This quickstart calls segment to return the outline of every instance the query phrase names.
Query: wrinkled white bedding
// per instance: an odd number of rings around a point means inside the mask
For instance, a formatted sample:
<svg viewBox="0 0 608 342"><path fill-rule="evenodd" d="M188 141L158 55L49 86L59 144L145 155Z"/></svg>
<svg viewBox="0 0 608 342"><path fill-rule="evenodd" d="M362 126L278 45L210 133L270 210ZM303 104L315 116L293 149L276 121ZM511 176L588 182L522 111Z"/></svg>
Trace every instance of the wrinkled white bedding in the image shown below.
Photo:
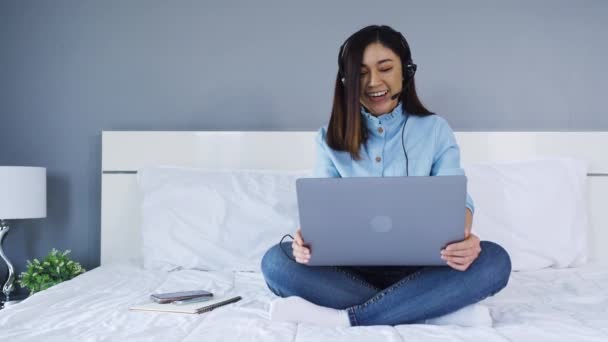
<svg viewBox="0 0 608 342"><path fill-rule="evenodd" d="M422 325L413 325L340 328L325 328L311 325L273 322L268 319L268 304L275 296L268 290L260 273L246 272L209 272L189 270L166 272L144 270L138 266L125 264L99 267L76 278L34 295L19 304L0 311L0 341L251 341L387 341L608 341L608 266L586 265L578 268L556 269L513 273L507 287L500 293L483 301L490 309L494 327L473 327ZM244 297L240 302L199 315L191 315L129 311L128 306L146 301L150 293L195 289L207 289L218 295L233 294Z"/></svg>

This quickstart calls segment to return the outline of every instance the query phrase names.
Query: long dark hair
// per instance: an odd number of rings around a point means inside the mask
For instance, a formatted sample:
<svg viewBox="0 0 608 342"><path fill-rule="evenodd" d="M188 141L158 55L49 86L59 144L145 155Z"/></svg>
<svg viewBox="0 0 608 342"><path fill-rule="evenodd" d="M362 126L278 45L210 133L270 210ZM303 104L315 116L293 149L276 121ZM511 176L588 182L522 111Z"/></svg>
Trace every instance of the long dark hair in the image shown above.
<svg viewBox="0 0 608 342"><path fill-rule="evenodd" d="M360 71L364 50L369 44L377 42L390 49L401 58L402 72L406 72L405 65L413 63L408 43L400 33L388 26L370 25L356 32L347 39L341 47L338 59L339 68L335 83L334 99L327 134L327 145L335 150L350 152L353 159L360 159L359 153L361 145L367 141L367 127L360 114L361 105L360 100ZM408 77L404 73L404 82L400 100L404 110L410 115L424 116L433 114L421 103L416 92L414 76Z"/></svg>

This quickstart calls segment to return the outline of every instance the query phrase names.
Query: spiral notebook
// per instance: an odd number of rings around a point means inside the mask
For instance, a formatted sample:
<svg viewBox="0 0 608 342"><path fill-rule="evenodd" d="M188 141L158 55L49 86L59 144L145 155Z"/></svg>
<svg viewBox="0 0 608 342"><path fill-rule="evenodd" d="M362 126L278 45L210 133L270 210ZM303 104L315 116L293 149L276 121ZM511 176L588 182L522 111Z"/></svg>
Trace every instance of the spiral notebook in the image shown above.
<svg viewBox="0 0 608 342"><path fill-rule="evenodd" d="M228 297L216 298L203 302L184 304L180 305L169 303L163 304L152 302L136 305L129 308L129 310L138 311L147 311L164 312L177 313L198 314L210 311L216 308L236 302L242 299L240 296L230 298Z"/></svg>

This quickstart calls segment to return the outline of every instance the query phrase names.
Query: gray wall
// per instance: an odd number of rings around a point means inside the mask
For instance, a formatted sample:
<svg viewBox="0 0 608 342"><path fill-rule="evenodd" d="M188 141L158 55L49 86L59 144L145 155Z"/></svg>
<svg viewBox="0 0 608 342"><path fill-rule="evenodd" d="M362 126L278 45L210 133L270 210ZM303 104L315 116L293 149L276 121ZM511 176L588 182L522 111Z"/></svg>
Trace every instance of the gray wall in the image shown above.
<svg viewBox="0 0 608 342"><path fill-rule="evenodd" d="M27 258L42 257L53 247L72 250L73 257L89 269L99 265L100 221L100 131L105 130L314 130L328 121L338 48L348 35L364 25L385 23L403 32L410 42L415 62L420 66L417 76L420 96L430 109L446 117L455 130L608 130L608 119L603 102L608 83L605 61L608 50L608 1L589 1L335 1L266 2L248 1L100 1L64 0L46 1L4 0L0 2L0 165L31 165L48 167L48 218L15 223L3 246L21 273Z"/></svg>

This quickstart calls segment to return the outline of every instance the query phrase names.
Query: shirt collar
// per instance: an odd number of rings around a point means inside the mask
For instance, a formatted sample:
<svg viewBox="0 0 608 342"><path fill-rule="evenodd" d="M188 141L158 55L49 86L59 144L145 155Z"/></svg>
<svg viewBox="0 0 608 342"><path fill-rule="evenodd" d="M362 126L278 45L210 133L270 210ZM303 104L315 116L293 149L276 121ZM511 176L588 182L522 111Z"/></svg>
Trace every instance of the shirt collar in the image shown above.
<svg viewBox="0 0 608 342"><path fill-rule="evenodd" d="M390 113L383 114L377 117L368 112L365 107L361 105L361 113L367 123L376 125L381 124L389 124L401 121L407 114L402 108L401 101Z"/></svg>

